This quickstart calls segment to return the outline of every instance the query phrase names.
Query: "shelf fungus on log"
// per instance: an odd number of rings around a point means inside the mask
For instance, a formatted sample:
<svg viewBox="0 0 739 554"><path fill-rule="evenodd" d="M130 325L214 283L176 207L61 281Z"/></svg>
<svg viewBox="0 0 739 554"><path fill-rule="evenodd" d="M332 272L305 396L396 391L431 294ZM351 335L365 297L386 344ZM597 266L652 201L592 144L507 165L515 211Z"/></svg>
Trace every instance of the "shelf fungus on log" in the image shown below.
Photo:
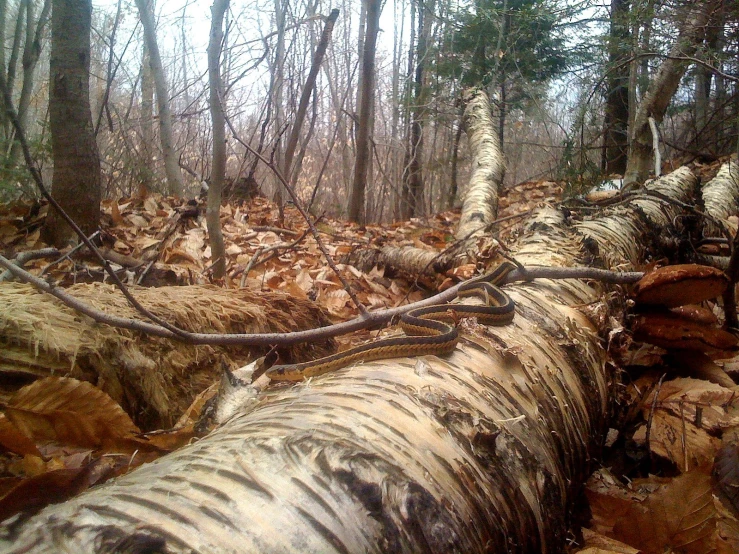
<svg viewBox="0 0 739 554"><path fill-rule="evenodd" d="M729 281L725 274L720 270L712 267L693 264L682 264L663 267L649 273L635 285L634 291L635 299L638 304L659 305L670 307L674 307L698 303L721 295L728 285Z"/></svg>

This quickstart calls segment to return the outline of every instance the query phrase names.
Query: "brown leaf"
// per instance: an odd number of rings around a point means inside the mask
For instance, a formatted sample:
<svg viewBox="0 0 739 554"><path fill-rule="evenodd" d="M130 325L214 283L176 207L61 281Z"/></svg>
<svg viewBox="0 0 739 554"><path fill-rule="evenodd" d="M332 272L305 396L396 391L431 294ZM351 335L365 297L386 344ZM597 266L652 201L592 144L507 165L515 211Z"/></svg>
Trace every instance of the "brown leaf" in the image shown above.
<svg viewBox="0 0 739 554"><path fill-rule="evenodd" d="M103 481L112 476L115 462L107 458L101 458L78 468L58 469L41 473L31 478L25 479L9 490L0 500L0 521L5 519L21 511L31 510L36 511L49 504L61 502L78 494L93 485Z"/></svg>
<svg viewBox="0 0 739 554"><path fill-rule="evenodd" d="M725 427L739 425L739 415L726 411L737 394L728 388L700 379L686 378L677 378L663 383L659 388L657 399L657 407L667 410L675 416L682 417L700 428L715 431ZM643 400L644 418L648 420L648 412L653 404L655 391L653 391Z"/></svg>
<svg viewBox="0 0 739 554"><path fill-rule="evenodd" d="M605 554L609 553L616 554L639 554L639 550L633 548L628 545L586 528L582 528L582 532L586 548L577 552L579 553L598 554Z"/></svg>
<svg viewBox="0 0 739 554"><path fill-rule="evenodd" d="M41 454L33 441L24 434L20 432L17 428L4 414L0 414L0 444L9 451L21 455L29 454L41 457Z"/></svg>
<svg viewBox="0 0 739 554"><path fill-rule="evenodd" d="M614 538L641 550L646 554L667 552L671 550L687 554L707 554L715 551L715 543L714 534L717 522L717 514L713 504L711 477L703 468L682 475L661 486L641 503L634 503L614 527Z"/></svg>
<svg viewBox="0 0 739 554"><path fill-rule="evenodd" d="M673 462L684 472L699 465L712 461L721 444L719 440L711 436L705 431L696 427L684 418L677 417L661 409L656 409L652 415L649 448L655 454ZM646 438L646 424L637 430L633 437L634 441L642 445Z"/></svg>
<svg viewBox="0 0 739 554"><path fill-rule="evenodd" d="M6 415L19 431L27 437L37 441L54 441L64 444L95 447L104 443L130 437L139 431L121 407L105 393L88 383L69 378L48 377L35 382L19 390L11 399L6 409Z"/></svg>

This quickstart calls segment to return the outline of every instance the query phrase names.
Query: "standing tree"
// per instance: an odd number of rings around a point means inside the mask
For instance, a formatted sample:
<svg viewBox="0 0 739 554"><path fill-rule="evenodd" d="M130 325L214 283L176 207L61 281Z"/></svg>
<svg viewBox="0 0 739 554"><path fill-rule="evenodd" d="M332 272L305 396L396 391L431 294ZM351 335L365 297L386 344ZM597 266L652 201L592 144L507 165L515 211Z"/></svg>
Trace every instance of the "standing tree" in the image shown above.
<svg viewBox="0 0 739 554"><path fill-rule="evenodd" d="M220 212L223 182L224 181L227 155L226 148L224 103L220 64L221 47L223 39L223 25L224 15L228 8L229 0L214 0L211 10L212 14L209 46L208 47L208 68L210 91L210 105L213 137L212 154L212 167L206 214L206 219L213 263L213 277L220 279L224 277L226 270L225 247L220 222Z"/></svg>
<svg viewBox="0 0 739 554"><path fill-rule="evenodd" d="M422 168L423 148L423 122L426 112L426 95L424 89L425 72L427 64L428 47L435 1L419 2L417 10L418 15L417 32L417 43L415 59L415 68L413 80L411 105L409 106L410 120L403 175L403 200L401 214L405 218L417 215L422 211L423 203L424 184Z"/></svg>
<svg viewBox="0 0 739 554"><path fill-rule="evenodd" d="M623 174L625 170L628 151L627 133L629 118L629 83L630 65L628 61L630 54L629 9L631 0L611 0L610 25L610 31L608 39L608 53L609 57L605 113L602 168L606 174L612 173Z"/></svg>
<svg viewBox="0 0 739 554"><path fill-rule="evenodd" d="M85 233L90 234L98 227L100 216L101 184L100 162L98 150L94 135L89 98L90 40L92 4L90 0L54 0L52 10L52 39L51 43L49 111L54 167L52 186L52 195ZM52 211L47 218L43 231L44 238L48 243L61 247L72 237L72 229L62 220L60 215Z"/></svg>
<svg viewBox="0 0 739 554"><path fill-rule="evenodd" d="M353 182L349 198L348 217L351 221L364 223L365 192L371 152L370 147L370 140L371 114L373 109L375 74L375 60L377 36L379 29L379 19L381 11L381 0L366 0L366 32L362 55L362 83L360 92L359 119L357 123L356 144L356 156Z"/></svg>
<svg viewBox="0 0 739 554"><path fill-rule="evenodd" d="M688 60L694 56L705 37L705 28L713 13L722 2L718 0L712 0L708 2L697 2L686 5L682 14L682 22L677 40L671 48L669 54L660 66L654 78L648 87L643 99L638 108L634 120L627 165L624 177L624 186L645 182L650 172L652 156L654 152L653 145L656 141L652 131L661 122L672 99L689 64Z"/></svg>
<svg viewBox="0 0 739 554"><path fill-rule="evenodd" d="M174 144L168 87L166 78L156 38L156 32L153 11L153 0L136 0L144 33L144 39L149 53L152 75L156 91L159 121L160 138L168 185L170 194L182 195L184 188L183 180Z"/></svg>

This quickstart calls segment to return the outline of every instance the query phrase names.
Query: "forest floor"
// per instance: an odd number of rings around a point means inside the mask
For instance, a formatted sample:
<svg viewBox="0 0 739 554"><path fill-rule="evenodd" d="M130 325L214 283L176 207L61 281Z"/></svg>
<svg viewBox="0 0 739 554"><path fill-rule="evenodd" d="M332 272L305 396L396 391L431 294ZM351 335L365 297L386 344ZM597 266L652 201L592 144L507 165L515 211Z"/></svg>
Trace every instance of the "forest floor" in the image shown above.
<svg viewBox="0 0 739 554"><path fill-rule="evenodd" d="M733 379L739 378L739 359L713 360L687 356L680 364L655 347L635 344L625 323L615 321L607 338L616 392L605 444L593 446L591 476L582 487L570 532L572 552L739 552L739 521L735 518L739 497L739 448L723 434L739 424L735 385L709 377L706 364L721 368ZM183 394L183 406L170 430L144 425L139 414L129 412L136 402L122 391L120 402L88 383L65 377L64 365L79 363L76 349L68 359L38 357L38 351L53 350L50 337L24 340L11 323L16 314L0 306L0 344L8 347L0 358L0 399L5 407L0 426L0 520L23 510L37 510L47 503L62 501L94 485L192 441L197 423L221 374L221 367L209 361L207 372ZM100 243L124 282L149 287L216 284L220 288L282 293L320 305L326 322L335 323L356 317L359 313L296 209L288 206L281 224L274 204L258 196L244 204L228 203L222 207L221 219L228 260L226 278L214 284L202 202L183 203L154 193L138 197L104 201ZM370 310L401 306L475 275L480 268L474 264L458 267L435 280L394 274L377 267L358 268L346 262L358 251L390 245L418 247L440 252L452 245L459 212L452 211L396 224L358 226L323 216L315 223L321 239L357 298ZM7 258L44 248L39 232L49 206L19 203L0 207L0 252ZM512 187L501 199L496 236L503 245L512 244L531 210L541 201L561 198L562 186L552 182L531 182ZM23 267L63 287L105 281L101 267L87 255L69 257L54 263L48 258L27 261ZM376 333L363 331L337 338L340 350L371 340ZM10 289L10 283L0 283L0 304ZM709 302L703 307L718 313L720 308ZM15 297L31 288L11 290ZM87 379L99 385L103 375ZM84 318L76 317L76 323L90 325Z"/></svg>

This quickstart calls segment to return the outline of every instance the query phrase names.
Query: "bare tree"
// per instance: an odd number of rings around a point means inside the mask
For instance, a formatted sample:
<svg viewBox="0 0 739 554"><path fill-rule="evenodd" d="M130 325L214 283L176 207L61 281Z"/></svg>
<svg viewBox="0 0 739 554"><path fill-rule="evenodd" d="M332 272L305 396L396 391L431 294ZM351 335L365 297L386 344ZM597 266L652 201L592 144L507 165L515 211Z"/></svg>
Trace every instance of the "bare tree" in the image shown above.
<svg viewBox="0 0 739 554"><path fill-rule="evenodd" d="M159 122L160 139L162 148L168 186L170 194L182 195L184 191L184 185L174 145L169 97L169 90L156 37L156 31L153 10L153 0L136 0L136 2L144 32L144 38L149 52L151 68L156 91Z"/></svg>
<svg viewBox="0 0 739 554"><path fill-rule="evenodd" d="M298 108L287 143L285 154L283 174L289 182L293 182L292 171L292 164L300 133L305 118L308 105L311 95L314 93L316 81L333 29L334 25L339 14L339 10L335 8L327 18L322 35L314 54L311 68L303 89Z"/></svg>
<svg viewBox="0 0 739 554"><path fill-rule="evenodd" d="M373 108L375 75L375 59L377 35L379 30L379 19L381 11L381 0L365 0L367 23L362 58L362 78L361 95L359 109L359 119L357 123L357 151L354 170L354 177L349 199L348 218L355 222L364 222L365 193L368 174L369 159L371 155L369 135L371 113Z"/></svg>
<svg viewBox="0 0 739 554"><path fill-rule="evenodd" d="M221 47L223 39L223 19L229 4L229 0L214 0L211 10L212 14L209 45L208 50L208 68L210 91L210 106L213 138L212 151L212 168L209 187L206 214L206 219L213 263L213 276L218 279L224 278L226 269L225 248L220 222L220 212L223 182L224 181L227 155L226 148L224 104L220 66Z"/></svg>

